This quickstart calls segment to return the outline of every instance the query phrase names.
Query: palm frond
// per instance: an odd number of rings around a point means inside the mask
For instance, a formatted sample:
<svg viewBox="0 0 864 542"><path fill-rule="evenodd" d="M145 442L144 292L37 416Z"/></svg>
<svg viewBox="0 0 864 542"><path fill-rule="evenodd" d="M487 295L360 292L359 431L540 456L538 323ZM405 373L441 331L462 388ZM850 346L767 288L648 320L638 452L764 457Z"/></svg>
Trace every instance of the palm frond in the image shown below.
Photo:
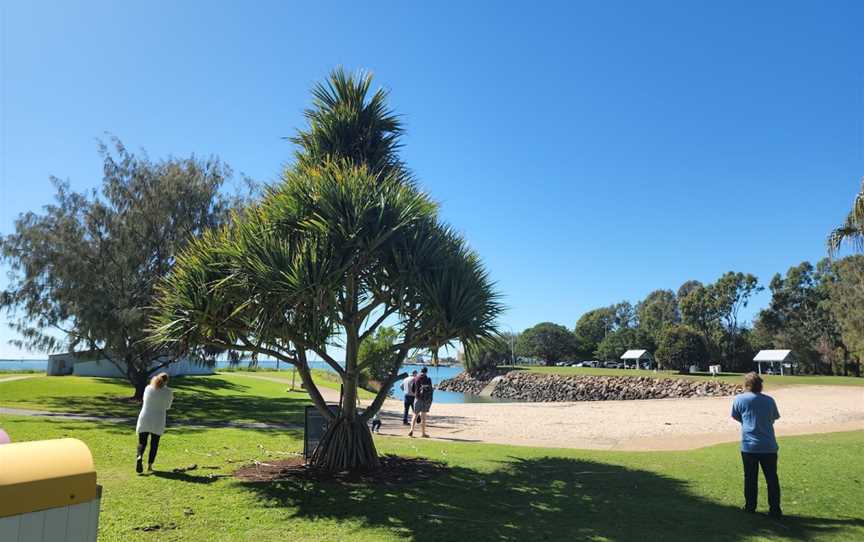
<svg viewBox="0 0 864 542"><path fill-rule="evenodd" d="M827 242L829 252L832 256L837 253L843 244L847 243L852 245L855 250L859 251L864 251L864 182L862 182L861 190L857 195L854 201L851 209L843 225L834 230L829 234Z"/></svg>

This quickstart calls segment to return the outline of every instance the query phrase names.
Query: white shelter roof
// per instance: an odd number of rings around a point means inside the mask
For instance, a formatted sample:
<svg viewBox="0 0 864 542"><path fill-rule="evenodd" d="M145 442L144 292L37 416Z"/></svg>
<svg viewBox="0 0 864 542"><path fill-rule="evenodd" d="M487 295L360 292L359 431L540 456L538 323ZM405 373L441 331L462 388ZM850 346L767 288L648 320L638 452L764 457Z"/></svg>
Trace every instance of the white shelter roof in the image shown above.
<svg viewBox="0 0 864 542"><path fill-rule="evenodd" d="M792 352L791 350L762 350L756 354L754 361L757 362L783 362L789 360Z"/></svg>
<svg viewBox="0 0 864 542"><path fill-rule="evenodd" d="M648 354L647 350L641 349L637 350L636 349L632 350L628 350L622 355L620 359L625 360L639 359L643 358L647 354Z"/></svg>

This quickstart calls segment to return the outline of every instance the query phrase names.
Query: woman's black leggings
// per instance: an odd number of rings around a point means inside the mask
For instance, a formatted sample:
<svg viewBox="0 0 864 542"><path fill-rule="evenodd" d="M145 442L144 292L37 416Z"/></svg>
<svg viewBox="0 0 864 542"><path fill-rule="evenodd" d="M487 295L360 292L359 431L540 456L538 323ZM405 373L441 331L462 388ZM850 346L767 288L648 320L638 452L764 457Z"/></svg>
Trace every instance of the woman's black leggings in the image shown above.
<svg viewBox="0 0 864 542"><path fill-rule="evenodd" d="M154 463L158 450L160 435L144 432L138 434L138 439L137 456L142 457L147 444L147 437L150 436L150 447L148 459L148 463L150 464Z"/></svg>

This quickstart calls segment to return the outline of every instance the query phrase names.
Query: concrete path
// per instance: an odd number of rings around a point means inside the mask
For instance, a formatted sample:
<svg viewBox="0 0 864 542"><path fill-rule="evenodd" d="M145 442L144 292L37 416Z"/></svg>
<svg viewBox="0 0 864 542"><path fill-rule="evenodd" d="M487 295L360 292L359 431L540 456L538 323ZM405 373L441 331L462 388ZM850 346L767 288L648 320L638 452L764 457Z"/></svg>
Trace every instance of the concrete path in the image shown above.
<svg viewBox="0 0 864 542"><path fill-rule="evenodd" d="M17 376L5 377L0 376L0 383L21 380L26 379L33 378L41 375L37 375L33 374L35 375L21 375Z"/></svg>

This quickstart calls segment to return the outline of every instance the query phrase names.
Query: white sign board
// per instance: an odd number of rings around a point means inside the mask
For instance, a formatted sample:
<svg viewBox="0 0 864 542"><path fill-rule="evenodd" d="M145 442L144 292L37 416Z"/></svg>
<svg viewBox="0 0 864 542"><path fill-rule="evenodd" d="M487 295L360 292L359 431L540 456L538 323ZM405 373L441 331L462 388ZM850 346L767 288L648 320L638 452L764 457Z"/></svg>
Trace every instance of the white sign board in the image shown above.
<svg viewBox="0 0 864 542"><path fill-rule="evenodd" d="M714 376L718 375L721 371L721 365L710 365L709 367L709 371L712 376Z"/></svg>

